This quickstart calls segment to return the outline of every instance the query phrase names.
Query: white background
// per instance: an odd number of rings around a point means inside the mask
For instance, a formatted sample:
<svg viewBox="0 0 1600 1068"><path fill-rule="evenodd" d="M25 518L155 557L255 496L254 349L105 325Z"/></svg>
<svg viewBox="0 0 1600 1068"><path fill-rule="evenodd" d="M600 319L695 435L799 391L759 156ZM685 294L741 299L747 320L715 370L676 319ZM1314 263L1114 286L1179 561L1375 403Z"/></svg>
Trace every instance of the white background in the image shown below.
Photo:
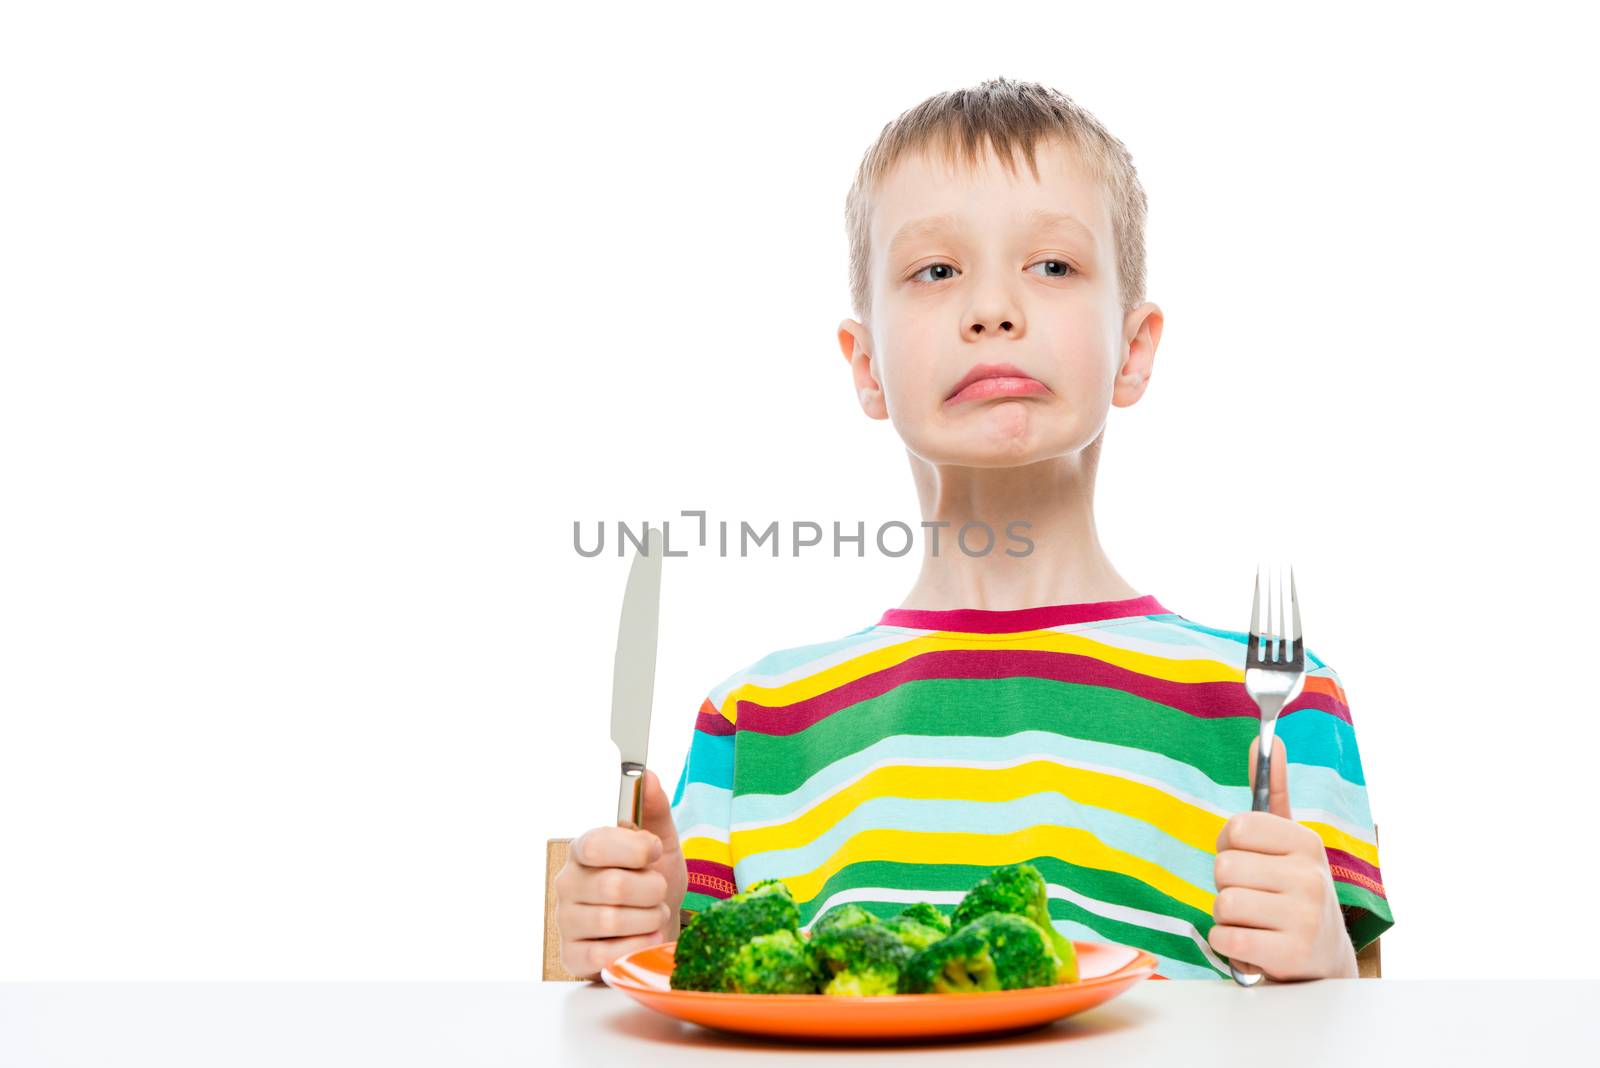
<svg viewBox="0 0 1600 1068"><path fill-rule="evenodd" d="M930 94L1000 75L1054 85L1093 111L1131 149L1149 197L1149 292L1167 318L1149 394L1110 416L1097 505L1101 538L1122 575L1191 620L1242 629L1257 559L1294 561L1309 644L1341 673L1352 705L1396 926L1382 941L1386 977L1587 976L1594 958L1592 780L1600 728L1591 676L1595 244L1592 27L1566 6L935 4L560 6L281 3L8 6L0 30L0 504L0 979L532 979L539 975L544 841L610 820L617 783L607 724L612 652L627 560L574 553L572 522L668 520L684 508L749 523L918 521L904 453L889 424L862 416L833 336L848 307L843 198L860 158L883 125ZM673 786L705 690L763 653L860 629L902 599L917 571L913 556L738 558L700 549L666 565L651 763ZM1273 473L1296 489L1272 509L1253 508L1249 479Z"/></svg>

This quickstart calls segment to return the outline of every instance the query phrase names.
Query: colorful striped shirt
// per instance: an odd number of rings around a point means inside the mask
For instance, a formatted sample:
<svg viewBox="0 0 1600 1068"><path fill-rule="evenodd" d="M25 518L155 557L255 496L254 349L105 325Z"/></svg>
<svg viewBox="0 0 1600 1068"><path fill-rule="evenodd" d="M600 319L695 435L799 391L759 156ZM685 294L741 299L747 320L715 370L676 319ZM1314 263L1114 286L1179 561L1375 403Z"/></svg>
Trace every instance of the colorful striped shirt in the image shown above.
<svg viewBox="0 0 1600 1068"><path fill-rule="evenodd" d="M949 911L971 885L996 866L1029 861L1046 877L1052 922L1069 938L1136 946L1156 956L1159 978L1229 978L1228 962L1210 947L1216 839L1228 816L1252 808L1247 752L1259 729L1259 711L1242 684L1248 633L1200 626L1147 597L1009 610L888 610L879 622L835 640L784 649L757 660L710 690L699 710L671 808L689 869L686 909L699 909L763 878L782 878L794 894L805 926L826 909L849 901L886 916L919 899ZM1351 713L1338 675L1307 647L1304 691L1281 711L1275 731L1287 757L1292 818L1321 837L1352 944L1359 951L1392 925Z"/></svg>

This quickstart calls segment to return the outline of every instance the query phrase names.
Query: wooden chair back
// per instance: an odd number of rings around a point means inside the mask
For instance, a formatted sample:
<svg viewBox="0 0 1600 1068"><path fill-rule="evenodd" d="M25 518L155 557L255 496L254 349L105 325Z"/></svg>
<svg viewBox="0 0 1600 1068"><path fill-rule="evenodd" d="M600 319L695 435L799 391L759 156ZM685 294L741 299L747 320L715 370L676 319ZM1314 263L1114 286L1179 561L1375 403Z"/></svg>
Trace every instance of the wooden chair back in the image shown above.
<svg viewBox="0 0 1600 1068"><path fill-rule="evenodd" d="M571 838L552 838L546 842L544 931L543 938L543 979L547 981L578 981L578 977L574 976L563 967L561 960L559 931L555 919L556 901L554 878L565 865Z"/></svg>

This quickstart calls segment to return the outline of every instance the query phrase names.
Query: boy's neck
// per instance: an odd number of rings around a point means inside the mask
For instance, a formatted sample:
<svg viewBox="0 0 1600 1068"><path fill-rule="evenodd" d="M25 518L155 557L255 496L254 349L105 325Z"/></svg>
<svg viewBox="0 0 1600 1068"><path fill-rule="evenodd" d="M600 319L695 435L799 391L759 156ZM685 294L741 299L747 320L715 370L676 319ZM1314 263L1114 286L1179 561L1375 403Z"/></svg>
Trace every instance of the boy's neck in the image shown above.
<svg viewBox="0 0 1600 1068"><path fill-rule="evenodd" d="M1019 467L975 468L932 464L912 456L924 523L947 522L938 532L938 555L933 554L933 530L923 531L924 554L920 575L899 608L923 610L967 609L1010 610L1048 605L1124 600L1143 595L1118 574L1098 541L1093 510L1093 469L1080 464L1084 454ZM967 555L956 540L963 523L987 523L995 536L993 546L985 555ZM967 532L966 546L975 553L981 550L988 535L976 525ZM1012 527L1008 535L1007 524L1015 520L1032 524Z"/></svg>

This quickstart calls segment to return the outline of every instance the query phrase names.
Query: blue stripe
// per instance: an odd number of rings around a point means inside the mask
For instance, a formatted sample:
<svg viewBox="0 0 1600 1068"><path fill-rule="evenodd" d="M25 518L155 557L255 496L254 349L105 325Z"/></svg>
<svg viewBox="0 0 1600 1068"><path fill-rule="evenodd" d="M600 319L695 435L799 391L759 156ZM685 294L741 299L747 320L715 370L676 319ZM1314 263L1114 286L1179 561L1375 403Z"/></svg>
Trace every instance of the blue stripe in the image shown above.
<svg viewBox="0 0 1600 1068"><path fill-rule="evenodd" d="M1191 648L1202 650L1220 662L1233 664L1242 668L1244 660L1243 645L1228 635L1216 635L1199 632L1184 626L1176 626L1164 616L1138 618L1128 622L1115 624L1104 628L1107 638L1129 637L1159 645ZM1091 638L1098 637L1092 629L1085 634Z"/></svg>
<svg viewBox="0 0 1600 1068"><path fill-rule="evenodd" d="M680 798L672 803L672 815L675 827L680 833L697 824L706 824L726 830L730 825L729 817L731 794L728 790L702 783L691 783L679 791Z"/></svg>
<svg viewBox="0 0 1600 1068"><path fill-rule="evenodd" d="M693 732L683 774L679 784L680 794L684 781L701 782L731 790L734 779L734 735L713 735L697 730Z"/></svg>
<svg viewBox="0 0 1600 1068"><path fill-rule="evenodd" d="M1275 737L1285 743L1287 757L1296 764L1311 764L1335 769L1341 777L1356 785L1364 787L1365 781L1355 734L1351 724L1321 709L1299 708L1279 717L1275 727ZM1291 775L1291 798L1298 800Z"/></svg>
<svg viewBox="0 0 1600 1068"><path fill-rule="evenodd" d="M680 803L688 777L688 754L686 754L670 803L671 807L676 808Z"/></svg>

